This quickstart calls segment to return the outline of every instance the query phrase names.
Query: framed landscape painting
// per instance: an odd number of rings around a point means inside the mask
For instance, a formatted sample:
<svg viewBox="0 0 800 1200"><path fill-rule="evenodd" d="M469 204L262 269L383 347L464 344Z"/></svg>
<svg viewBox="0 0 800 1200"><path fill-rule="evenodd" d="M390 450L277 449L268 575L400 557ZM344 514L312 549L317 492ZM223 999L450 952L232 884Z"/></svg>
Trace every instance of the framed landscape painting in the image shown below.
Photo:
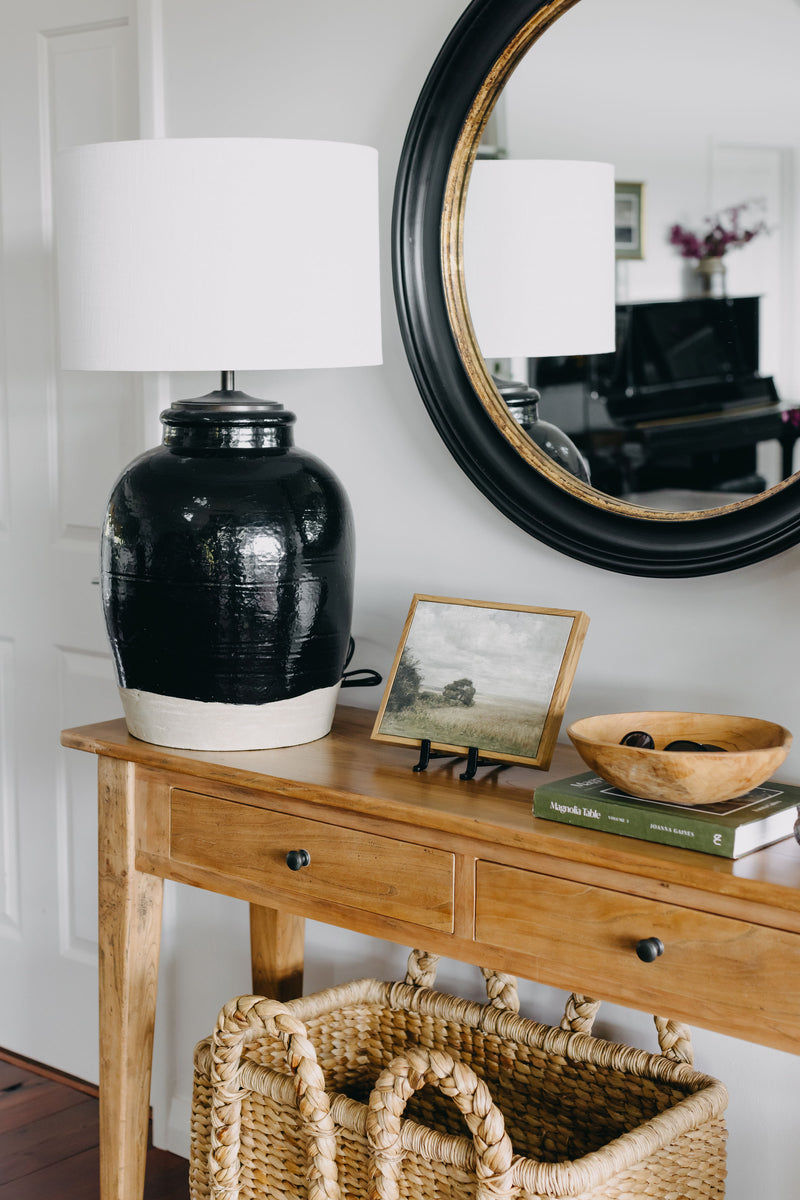
<svg viewBox="0 0 800 1200"><path fill-rule="evenodd" d="M550 763L589 620L584 612L530 607L420 595L414 595L372 734L374 739L412 746L429 739L433 749L465 754L474 746L485 756L503 762L515 762L546 769Z"/></svg>

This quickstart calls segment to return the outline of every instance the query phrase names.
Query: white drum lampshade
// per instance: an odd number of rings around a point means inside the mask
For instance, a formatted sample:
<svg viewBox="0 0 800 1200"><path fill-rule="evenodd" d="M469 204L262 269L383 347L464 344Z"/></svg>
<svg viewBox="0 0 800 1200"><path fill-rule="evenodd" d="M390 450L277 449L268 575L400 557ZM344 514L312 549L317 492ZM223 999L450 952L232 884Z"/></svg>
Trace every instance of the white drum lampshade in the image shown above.
<svg viewBox="0 0 800 1200"><path fill-rule="evenodd" d="M252 749L307 742L329 731L350 641L354 555L352 518L344 490L327 466L292 445L293 413L235 390L233 371L376 365L381 358L376 150L343 142L246 139L171 139L81 146L62 153L56 167L56 217L62 366L78 370L221 371L222 387L207 396L175 402L162 416L165 443L132 463L113 489L104 525L101 577L104 610L129 730L147 741L199 750Z"/></svg>
<svg viewBox="0 0 800 1200"><path fill-rule="evenodd" d="M365 146L317 141L246 139L165 139L80 146L60 154L57 166L57 220L62 366L72 369L146 371L254 370L365 365L381 362L377 198L377 151Z"/></svg>

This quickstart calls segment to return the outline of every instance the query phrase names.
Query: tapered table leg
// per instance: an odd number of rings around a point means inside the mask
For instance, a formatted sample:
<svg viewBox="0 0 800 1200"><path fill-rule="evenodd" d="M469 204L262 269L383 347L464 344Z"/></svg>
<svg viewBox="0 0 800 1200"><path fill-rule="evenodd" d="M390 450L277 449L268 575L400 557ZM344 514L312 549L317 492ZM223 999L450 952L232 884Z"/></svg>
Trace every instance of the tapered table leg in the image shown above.
<svg viewBox="0 0 800 1200"><path fill-rule="evenodd" d="M100 1018L100 1200L141 1200L143 1194L147 1143L153 1036L155 1016L163 886L161 878L138 872L135 867L134 789L135 765L111 758L99 757L99 966Z"/></svg>
<svg viewBox="0 0 800 1200"><path fill-rule="evenodd" d="M269 908L250 904L250 919L252 982L254 994L284 1001L301 996L303 987L304 951L304 918Z"/></svg>

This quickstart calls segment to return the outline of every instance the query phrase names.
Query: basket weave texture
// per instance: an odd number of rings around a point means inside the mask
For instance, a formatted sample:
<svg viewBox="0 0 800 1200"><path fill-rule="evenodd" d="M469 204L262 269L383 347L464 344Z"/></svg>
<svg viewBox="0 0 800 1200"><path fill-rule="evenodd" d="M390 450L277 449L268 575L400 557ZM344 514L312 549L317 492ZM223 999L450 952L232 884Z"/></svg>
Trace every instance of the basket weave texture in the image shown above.
<svg viewBox="0 0 800 1200"><path fill-rule="evenodd" d="M196 1047L190 1175L190 1200L467 1200L709 1200L724 1197L726 1091L722 1083L692 1069L689 1033L683 1026L656 1018L662 1050L660 1056L598 1039L586 1033L599 1004L579 996L571 997L560 1029L518 1016L514 978L485 970L490 1004L479 1004L430 990L436 958L414 952L409 961L409 984L362 979L284 1004L258 997L237 997L222 1008L215 1033Z"/></svg>

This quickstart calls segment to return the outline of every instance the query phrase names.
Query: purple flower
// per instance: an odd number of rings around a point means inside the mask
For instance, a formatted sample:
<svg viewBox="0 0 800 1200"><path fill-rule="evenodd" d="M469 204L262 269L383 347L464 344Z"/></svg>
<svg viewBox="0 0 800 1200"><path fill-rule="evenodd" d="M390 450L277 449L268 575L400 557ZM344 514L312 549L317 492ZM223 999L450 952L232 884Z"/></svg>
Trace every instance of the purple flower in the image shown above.
<svg viewBox="0 0 800 1200"><path fill-rule="evenodd" d="M699 235L675 223L670 229L669 244L678 247L682 256L699 260L722 257L727 251L747 244L760 233L769 231L764 220L760 221L748 229L742 229L740 224L742 215L750 205L743 203L727 209L706 219L706 229Z"/></svg>

